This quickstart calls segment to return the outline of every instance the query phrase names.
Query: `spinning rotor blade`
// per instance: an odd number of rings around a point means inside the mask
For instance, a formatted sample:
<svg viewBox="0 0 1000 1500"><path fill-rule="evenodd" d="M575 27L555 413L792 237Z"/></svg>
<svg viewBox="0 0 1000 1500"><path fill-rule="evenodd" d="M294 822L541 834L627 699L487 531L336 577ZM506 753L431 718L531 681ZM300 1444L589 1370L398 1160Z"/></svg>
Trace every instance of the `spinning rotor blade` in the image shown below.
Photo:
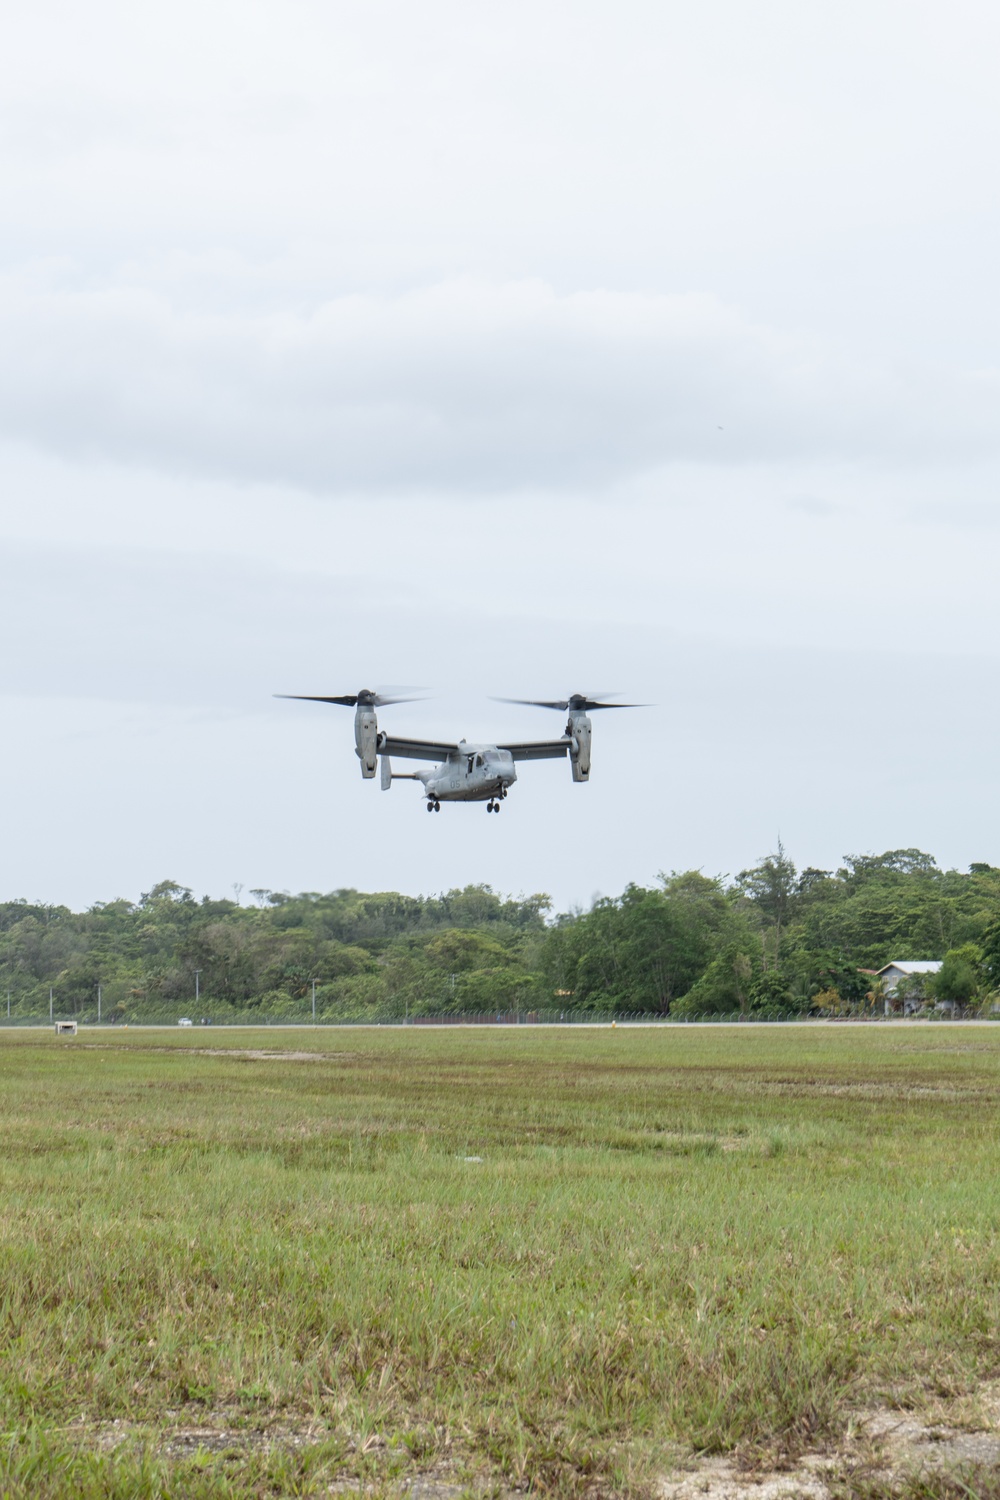
<svg viewBox="0 0 1000 1500"><path fill-rule="evenodd" d="M610 703L590 700L588 699L583 702L583 706L586 711L590 711L604 709L622 709L643 707L651 705L639 703ZM576 704L572 700L570 706L575 708Z"/></svg>
<svg viewBox="0 0 1000 1500"><path fill-rule="evenodd" d="M544 707L557 710L567 710L568 704L567 700L560 701L527 700L513 699L503 697L492 697L491 701L515 705Z"/></svg>
<svg viewBox="0 0 1000 1500"><path fill-rule="evenodd" d="M315 701L351 707L356 705L358 699L355 695L335 696L301 695L273 694L275 698L290 699L301 701Z"/></svg>
<svg viewBox="0 0 1000 1500"><path fill-rule="evenodd" d="M391 694L400 693L410 694L422 690L401 688L391 690L386 695L369 689L363 689L355 694L326 696L322 695L301 695L275 694L274 697L304 701L315 701L351 707L361 704L377 708L389 705L424 700L410 696L396 696Z"/></svg>
<svg viewBox="0 0 1000 1500"><path fill-rule="evenodd" d="M369 700L374 707L383 707L389 705L421 701L425 701L424 697L412 695L421 693L422 689L401 689L391 689L385 692L372 694Z"/></svg>
<svg viewBox="0 0 1000 1500"><path fill-rule="evenodd" d="M612 693L600 693L593 697L583 694L572 694L569 699L553 701L545 700L524 700L504 698L496 698L491 701L495 701L526 706L537 706L562 711L570 709L577 712L617 708L635 708L649 705L639 704L610 703L598 701L601 697L616 696Z"/></svg>

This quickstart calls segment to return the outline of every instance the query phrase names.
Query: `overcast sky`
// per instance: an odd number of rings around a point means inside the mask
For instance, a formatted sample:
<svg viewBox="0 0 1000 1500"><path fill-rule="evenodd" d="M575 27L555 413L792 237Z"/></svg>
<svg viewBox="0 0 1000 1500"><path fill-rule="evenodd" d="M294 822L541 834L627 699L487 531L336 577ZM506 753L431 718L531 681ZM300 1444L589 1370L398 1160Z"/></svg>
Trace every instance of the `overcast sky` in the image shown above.
<svg viewBox="0 0 1000 1500"><path fill-rule="evenodd" d="M843 854L918 844L947 864L1000 860L1000 439L999 10L984 0L701 0L510 0L497 7L440 0L177 0L170 7L36 2L8 15L0 61L0 490L4 827L1 894L86 905L172 879L216 895L249 888L441 890L475 880L579 904L676 867L735 873L782 840L799 864L835 868ZM576 787L564 763L527 765L498 819L473 804L425 817L416 786L361 782L349 711L271 698L412 682L437 696L383 715L385 727L474 739L558 733L559 717L488 700L615 688L653 708L596 716L592 783Z"/></svg>

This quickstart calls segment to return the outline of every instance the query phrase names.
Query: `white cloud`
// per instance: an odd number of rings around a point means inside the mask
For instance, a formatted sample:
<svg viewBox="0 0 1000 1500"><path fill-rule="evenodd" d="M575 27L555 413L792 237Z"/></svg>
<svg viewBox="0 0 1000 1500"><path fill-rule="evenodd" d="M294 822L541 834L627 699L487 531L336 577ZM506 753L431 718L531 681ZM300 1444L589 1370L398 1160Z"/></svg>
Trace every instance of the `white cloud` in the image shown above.
<svg viewBox="0 0 1000 1500"><path fill-rule="evenodd" d="M54 452L136 463L170 472L292 484L323 493L458 490L481 493L525 486L602 488L671 463L812 460L920 462L996 455L996 373L893 366L848 355L832 343L762 327L708 295L644 295L603 290L560 295L538 279L498 284L466 277L392 296L336 295L303 310L205 312L141 286L75 287L58 275L40 284L36 276L6 276L0 296L0 431Z"/></svg>

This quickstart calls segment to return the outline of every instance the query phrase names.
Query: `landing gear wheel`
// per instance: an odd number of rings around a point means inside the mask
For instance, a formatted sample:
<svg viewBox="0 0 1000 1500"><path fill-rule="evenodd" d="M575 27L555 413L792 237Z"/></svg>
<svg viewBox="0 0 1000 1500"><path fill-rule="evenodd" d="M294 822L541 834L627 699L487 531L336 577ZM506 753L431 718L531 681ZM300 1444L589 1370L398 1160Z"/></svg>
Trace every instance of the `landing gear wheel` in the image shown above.
<svg viewBox="0 0 1000 1500"><path fill-rule="evenodd" d="M491 814L494 810L494 804L492 800L487 803L486 811Z"/></svg>
<svg viewBox="0 0 1000 1500"><path fill-rule="evenodd" d="M434 806L434 812L440 812L441 808L441 805L439 801L435 801Z"/></svg>
<svg viewBox="0 0 1000 1500"><path fill-rule="evenodd" d="M431 801L429 799L426 805L428 811L434 811L434 803Z"/></svg>

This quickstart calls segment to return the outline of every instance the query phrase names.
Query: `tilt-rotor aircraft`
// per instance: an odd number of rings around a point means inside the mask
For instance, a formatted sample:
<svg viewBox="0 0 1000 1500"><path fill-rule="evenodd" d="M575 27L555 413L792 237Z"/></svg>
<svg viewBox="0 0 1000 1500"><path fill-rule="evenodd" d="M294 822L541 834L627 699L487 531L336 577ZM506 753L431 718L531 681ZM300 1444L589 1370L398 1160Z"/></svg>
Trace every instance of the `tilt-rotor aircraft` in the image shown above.
<svg viewBox="0 0 1000 1500"><path fill-rule="evenodd" d="M592 729L590 711L641 706L597 701L584 694L572 694L567 700L551 701L501 699L497 701L564 711L568 716L564 733L557 739L489 744L454 743L397 736L378 729L376 709L414 699L384 696L367 688L355 694L334 696L281 694L275 696L355 707L355 742L363 778L372 779L381 760L381 788L388 791L395 779L408 779L422 783L428 811L440 812L441 802L486 802L487 812L498 812L517 776L515 762L569 757L574 782L588 782L590 773ZM430 768L408 773L393 772L390 758L438 762Z"/></svg>

